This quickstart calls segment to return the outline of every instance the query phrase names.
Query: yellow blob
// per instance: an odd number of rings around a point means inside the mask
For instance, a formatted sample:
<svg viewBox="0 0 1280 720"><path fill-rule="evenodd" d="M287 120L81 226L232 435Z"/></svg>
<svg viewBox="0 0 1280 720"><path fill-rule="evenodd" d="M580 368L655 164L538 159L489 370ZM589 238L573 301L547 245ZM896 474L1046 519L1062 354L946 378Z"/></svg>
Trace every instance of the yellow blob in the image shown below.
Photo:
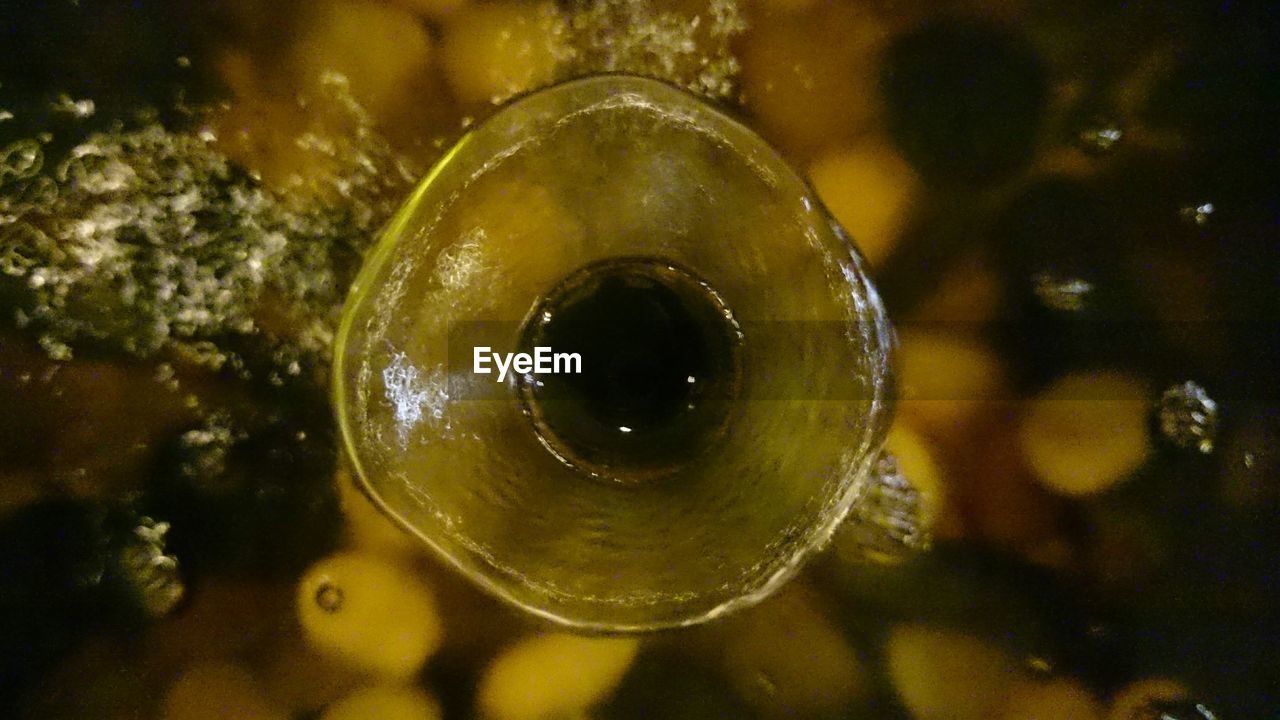
<svg viewBox="0 0 1280 720"><path fill-rule="evenodd" d="M512 2L465 6L451 15L445 27L442 49L442 60L447 83L460 102L473 105L500 102L514 95L548 84L553 80L557 64L566 52L562 37L564 22L552 3L531 4Z"/></svg>
<svg viewBox="0 0 1280 720"><path fill-rule="evenodd" d="M385 513L381 512L357 486L348 469L344 467L339 469L335 477L344 518L344 529L347 544L354 549L363 550L392 557L407 558L422 554L423 543L393 522Z"/></svg>
<svg viewBox="0 0 1280 720"><path fill-rule="evenodd" d="M1033 400L1022 421L1020 436L1022 451L1035 476L1050 489L1066 495L1081 496L1098 493L1124 478L1140 465L1150 451L1147 424L1149 390L1140 379L1115 372L1101 372L1094 374L1072 374L1059 379Z"/></svg>
<svg viewBox="0 0 1280 720"><path fill-rule="evenodd" d="M490 720L543 720L575 716L603 699L614 689L632 663L638 648L638 641L632 638L593 638L562 634L546 634L525 639L508 648L486 670L478 691L478 703L482 716Z"/></svg>
<svg viewBox="0 0 1280 720"><path fill-rule="evenodd" d="M1002 394L1003 373L996 355L980 341L964 336L940 332L907 330L899 334L899 354L901 391L900 416L910 421L919 429L936 438L953 437Z"/></svg>
<svg viewBox="0 0 1280 720"><path fill-rule="evenodd" d="M984 262L977 258L971 258L960 262L944 277L938 288L911 313L911 320L926 322L982 323L994 319L999 311L1001 290L997 274Z"/></svg>
<svg viewBox="0 0 1280 720"><path fill-rule="evenodd" d="M1128 684L1117 692L1112 698L1106 716L1106 720L1148 720L1149 713L1144 713L1151 705L1161 702L1173 702L1185 700L1191 695L1189 689L1179 681L1167 678L1148 678Z"/></svg>
<svg viewBox="0 0 1280 720"><path fill-rule="evenodd" d="M318 650L364 670L396 677L405 677L416 673L441 642L442 628L433 597L421 577L392 562L367 553L340 553L322 560L308 570L299 583L296 598L299 617L306 638Z"/></svg>
<svg viewBox="0 0 1280 720"><path fill-rule="evenodd" d="M809 168L809 176L819 196L835 218L849 233L857 246L872 266L879 265L890 253L904 226L911 200L918 188L919 182L910 166L887 144L874 141L860 143L854 147L823 153Z"/></svg>
<svg viewBox="0 0 1280 720"><path fill-rule="evenodd" d="M838 712L856 698L864 687L864 671L854 652L838 631L819 610L806 592L793 586L733 620L725 627L724 659L726 674L743 698L766 717L800 717L823 716Z"/></svg>
<svg viewBox="0 0 1280 720"><path fill-rule="evenodd" d="M1011 684L1020 678L1019 670L1006 654L978 638L954 632L915 626L902 626L891 631L885 652L889 676L902 702L917 720L988 720L999 715Z"/></svg>
<svg viewBox="0 0 1280 720"><path fill-rule="evenodd" d="M430 36L414 15L403 9L372 1L345 1L320 4L305 24L292 51L292 63L298 88L315 88L325 70L340 73L348 79L352 95L376 118L383 120L397 116L401 108L418 106L423 99L418 92L422 79L429 75L433 55Z"/></svg>
<svg viewBox="0 0 1280 720"><path fill-rule="evenodd" d="M235 664L216 662L197 664L187 669L169 689L164 699L161 717L165 720L285 720L288 716L284 711L272 705L256 682L245 669Z"/></svg>
<svg viewBox="0 0 1280 720"><path fill-rule="evenodd" d="M425 691L417 687L401 686L378 686L357 691L327 708L320 720L439 720L442 716L438 703Z"/></svg>
<svg viewBox="0 0 1280 720"><path fill-rule="evenodd" d="M742 84L745 100L767 135L786 149L801 153L853 137L872 123L880 108L878 84L879 51L888 35L888 29L869 11L842 3L821 3L806 12L775 16L754 24L741 39Z"/></svg>
<svg viewBox="0 0 1280 720"><path fill-rule="evenodd" d="M1020 684L1014 688L1003 713L999 717L1003 720L1102 720L1102 709L1099 703L1088 690L1073 680L1056 680L1049 682Z"/></svg>

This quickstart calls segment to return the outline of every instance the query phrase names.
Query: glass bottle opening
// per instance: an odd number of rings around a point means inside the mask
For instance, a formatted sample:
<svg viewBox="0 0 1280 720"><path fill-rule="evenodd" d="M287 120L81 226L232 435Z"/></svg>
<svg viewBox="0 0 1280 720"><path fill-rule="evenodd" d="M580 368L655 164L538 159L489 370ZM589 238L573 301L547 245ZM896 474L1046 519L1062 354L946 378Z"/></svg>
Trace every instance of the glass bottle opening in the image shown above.
<svg viewBox="0 0 1280 720"><path fill-rule="evenodd" d="M562 461L591 475L625 481L652 477L679 466L720 437L739 388L741 333L730 309L706 282L668 261L656 258L621 258L590 264L567 276L536 304L521 332L521 350L531 353L538 347L547 348L575 371L540 375L525 374L516 379L520 400L541 442Z"/></svg>
<svg viewBox="0 0 1280 720"><path fill-rule="evenodd" d="M761 600L792 576L864 495L888 419L891 329L859 258L802 179L756 134L696 98L654 80L612 74L572 81L515 100L476 128L426 177L365 262L336 339L335 394L344 440L362 485L387 513L484 587L532 613L575 628L614 633L700 623ZM548 356L578 355L581 373L543 368ZM488 372L476 364L488 352Z"/></svg>

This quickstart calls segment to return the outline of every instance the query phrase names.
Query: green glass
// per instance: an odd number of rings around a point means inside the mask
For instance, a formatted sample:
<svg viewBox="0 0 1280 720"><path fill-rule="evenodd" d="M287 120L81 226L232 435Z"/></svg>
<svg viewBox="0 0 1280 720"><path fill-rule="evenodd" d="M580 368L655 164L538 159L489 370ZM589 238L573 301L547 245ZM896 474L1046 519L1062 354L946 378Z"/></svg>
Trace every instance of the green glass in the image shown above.
<svg viewBox="0 0 1280 720"><path fill-rule="evenodd" d="M626 76L600 76L565 83L515 100L470 133L424 179L374 248L350 295L337 343L334 398L349 457L364 488L383 510L485 588L540 616L584 630L630 631L692 624L760 600L794 574L804 558L823 545L860 499L871 497L874 465L891 413L891 329L859 256L807 186L762 139L722 112L661 82ZM472 361L476 344L504 354L545 346L580 354L583 373L478 374Z"/></svg>

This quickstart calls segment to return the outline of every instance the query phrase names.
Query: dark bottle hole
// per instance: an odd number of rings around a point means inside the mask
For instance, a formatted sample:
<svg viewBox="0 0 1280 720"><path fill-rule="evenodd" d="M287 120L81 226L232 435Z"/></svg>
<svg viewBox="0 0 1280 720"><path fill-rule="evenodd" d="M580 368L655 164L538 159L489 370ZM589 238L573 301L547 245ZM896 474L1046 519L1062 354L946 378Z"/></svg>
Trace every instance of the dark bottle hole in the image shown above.
<svg viewBox="0 0 1280 720"><path fill-rule="evenodd" d="M626 480L674 469L718 438L738 388L737 348L741 334L724 302L704 281L664 260L628 258L587 265L562 281L538 304L524 326L521 343L524 353L542 346L557 355L580 356L580 372L528 374L517 380L522 401L543 443L562 460L592 474ZM565 361L560 369L577 368L575 361Z"/></svg>

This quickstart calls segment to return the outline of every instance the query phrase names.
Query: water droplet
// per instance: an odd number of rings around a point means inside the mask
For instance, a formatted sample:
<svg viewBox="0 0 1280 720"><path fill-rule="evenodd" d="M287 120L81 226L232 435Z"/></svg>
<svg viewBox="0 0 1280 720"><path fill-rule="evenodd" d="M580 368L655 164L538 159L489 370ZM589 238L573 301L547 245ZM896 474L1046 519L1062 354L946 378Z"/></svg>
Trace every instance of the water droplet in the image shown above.
<svg viewBox="0 0 1280 720"><path fill-rule="evenodd" d="M43 152L38 142L31 140L19 140L0 150L0 183L28 178L37 174L43 166Z"/></svg>
<svg viewBox="0 0 1280 720"><path fill-rule="evenodd" d="M1027 665L1033 672L1041 674L1051 674L1053 671L1053 664L1046 658L1039 656L1032 656L1027 659Z"/></svg>
<svg viewBox="0 0 1280 720"><path fill-rule="evenodd" d="M85 119L90 117L95 113L96 107L94 101L90 99L75 100L65 93L59 95L56 101L50 104L51 111L67 114L77 119Z"/></svg>
<svg viewBox="0 0 1280 720"><path fill-rule="evenodd" d="M49 358L58 361L66 361L71 359L73 355L72 349L65 343L48 334L44 334L39 337L38 342Z"/></svg>
<svg viewBox="0 0 1280 720"><path fill-rule="evenodd" d="M19 222L0 228L0 273L15 277L27 276L41 261L57 252L56 244L41 230L25 222ZM38 282L43 284L43 279Z"/></svg>
<svg viewBox="0 0 1280 720"><path fill-rule="evenodd" d="M325 581L317 588L315 596L315 602L320 609L328 613L335 613L341 610L345 599L343 590L337 585L331 582Z"/></svg>
<svg viewBox="0 0 1280 720"><path fill-rule="evenodd" d="M1162 434L1176 445L1183 448L1195 448L1206 454L1212 452L1217 433L1218 419L1218 408L1216 403L1198 383L1187 381L1166 390L1161 397L1158 410L1159 423Z"/></svg>
<svg viewBox="0 0 1280 720"><path fill-rule="evenodd" d="M205 419L200 427L183 433L180 439L182 447L182 460L178 469L183 475L201 484L217 485L220 477L226 472L228 456L234 444L244 435L233 427L230 417L223 413L213 413Z"/></svg>
<svg viewBox="0 0 1280 720"><path fill-rule="evenodd" d="M1204 227L1210 222L1211 216L1215 211L1215 205L1211 202L1202 202L1186 205L1179 210L1179 216L1183 221L1200 227Z"/></svg>
<svg viewBox="0 0 1280 720"><path fill-rule="evenodd" d="M96 195L125 190L138 179L135 171L120 159L109 154L101 147L93 143L86 143L72 150L71 157L59 167L56 174L59 181L70 184L77 190L92 195Z"/></svg>
<svg viewBox="0 0 1280 720"><path fill-rule="evenodd" d="M1038 299L1048 308L1065 312L1078 312L1085 307L1087 298L1094 288L1093 284L1080 278L1065 278L1057 277L1047 272L1041 272L1032 277L1033 289Z"/></svg>
<svg viewBox="0 0 1280 720"><path fill-rule="evenodd" d="M1190 700L1183 700L1179 701L1159 701L1148 706L1141 715L1139 720L1218 720L1218 715L1209 709L1205 704Z"/></svg>
<svg viewBox="0 0 1280 720"><path fill-rule="evenodd" d="M145 613L153 619L168 615L175 609L185 595L186 589L181 577L177 558L165 553L166 537L171 525L145 516L139 519L130 542L121 552L121 569L127 582L137 597Z"/></svg>
<svg viewBox="0 0 1280 720"><path fill-rule="evenodd" d="M1093 155L1102 155L1109 154L1124 137L1124 132L1118 122L1109 118L1097 118L1078 133L1077 140L1079 147L1086 152Z"/></svg>
<svg viewBox="0 0 1280 720"><path fill-rule="evenodd" d="M869 487L840 532L851 534L855 543L871 558L897 559L914 552L926 550L932 544L928 531L922 522L922 500L919 493L902 474L896 458L888 452L882 452L869 479Z"/></svg>

